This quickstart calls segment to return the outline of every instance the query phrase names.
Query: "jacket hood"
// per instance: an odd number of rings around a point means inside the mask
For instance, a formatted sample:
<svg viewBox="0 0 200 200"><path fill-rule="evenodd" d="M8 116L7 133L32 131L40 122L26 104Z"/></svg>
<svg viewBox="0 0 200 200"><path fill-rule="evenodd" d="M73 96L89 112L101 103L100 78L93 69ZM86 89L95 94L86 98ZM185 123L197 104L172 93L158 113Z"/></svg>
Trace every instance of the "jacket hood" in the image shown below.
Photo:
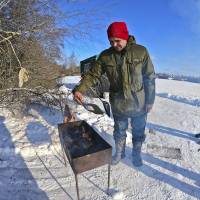
<svg viewBox="0 0 200 200"><path fill-rule="evenodd" d="M136 40L134 36L130 35L129 36L128 41L128 45L135 44L136 44Z"/></svg>
<svg viewBox="0 0 200 200"><path fill-rule="evenodd" d="M136 41L134 36L130 35L129 36L126 47L122 50L122 53L124 53L128 51L132 45L136 44Z"/></svg>

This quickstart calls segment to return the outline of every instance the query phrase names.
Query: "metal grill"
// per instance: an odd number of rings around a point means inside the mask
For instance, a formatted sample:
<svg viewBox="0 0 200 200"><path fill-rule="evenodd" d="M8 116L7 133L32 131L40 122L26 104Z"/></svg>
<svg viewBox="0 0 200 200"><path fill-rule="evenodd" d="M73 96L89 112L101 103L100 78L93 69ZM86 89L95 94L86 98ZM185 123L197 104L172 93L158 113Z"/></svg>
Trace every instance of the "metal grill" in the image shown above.
<svg viewBox="0 0 200 200"><path fill-rule="evenodd" d="M108 187L107 191L109 191L110 179L110 166L112 155L112 146L107 143L91 126L84 121L76 121L74 122L70 122L66 123L58 124L58 128L59 134L60 139L66 166L66 159L68 159L70 165L74 173L75 177L77 194L78 200L80 199L79 196L78 178L77 177L78 174L98 167L103 165L108 164Z"/></svg>

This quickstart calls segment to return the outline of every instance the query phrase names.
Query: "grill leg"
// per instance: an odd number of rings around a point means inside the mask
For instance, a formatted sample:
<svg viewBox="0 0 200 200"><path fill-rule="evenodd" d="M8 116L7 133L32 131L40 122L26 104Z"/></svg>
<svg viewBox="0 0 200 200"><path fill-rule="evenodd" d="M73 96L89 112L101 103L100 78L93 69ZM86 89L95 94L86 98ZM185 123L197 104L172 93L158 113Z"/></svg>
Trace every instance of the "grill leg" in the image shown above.
<svg viewBox="0 0 200 200"><path fill-rule="evenodd" d="M78 181L77 174L75 174L76 187L77 193L77 199L80 200L79 192Z"/></svg>
<svg viewBox="0 0 200 200"><path fill-rule="evenodd" d="M67 164L65 156L63 146L62 149L63 155L65 166L67 166Z"/></svg>
<svg viewBox="0 0 200 200"><path fill-rule="evenodd" d="M108 164L108 185L107 194L109 195L110 181L110 164Z"/></svg>

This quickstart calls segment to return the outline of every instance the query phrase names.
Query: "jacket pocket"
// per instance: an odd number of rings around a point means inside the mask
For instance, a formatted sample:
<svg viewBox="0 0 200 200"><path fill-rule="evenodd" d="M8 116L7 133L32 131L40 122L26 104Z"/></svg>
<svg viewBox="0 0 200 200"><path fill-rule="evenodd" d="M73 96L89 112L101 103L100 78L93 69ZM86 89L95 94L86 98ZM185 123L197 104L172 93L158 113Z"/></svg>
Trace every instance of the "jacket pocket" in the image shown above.
<svg viewBox="0 0 200 200"><path fill-rule="evenodd" d="M131 88L133 92L136 92L142 90L143 86L142 68L142 61L139 59L135 59L130 63L128 63L128 65L131 81Z"/></svg>

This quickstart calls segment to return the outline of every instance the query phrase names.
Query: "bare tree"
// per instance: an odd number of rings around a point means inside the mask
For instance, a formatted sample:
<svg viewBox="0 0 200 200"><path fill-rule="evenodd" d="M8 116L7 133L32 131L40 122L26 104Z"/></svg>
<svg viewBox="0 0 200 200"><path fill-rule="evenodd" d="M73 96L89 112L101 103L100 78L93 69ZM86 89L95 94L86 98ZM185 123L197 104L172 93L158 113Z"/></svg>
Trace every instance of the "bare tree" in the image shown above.
<svg viewBox="0 0 200 200"><path fill-rule="evenodd" d="M74 52L70 53L72 54L67 58L66 68L74 68L78 66L78 60Z"/></svg>
<svg viewBox="0 0 200 200"><path fill-rule="evenodd" d="M8 106L13 105L13 102L21 102L23 104L34 96L39 97L39 95L45 94L53 88L55 92L57 78L63 76L66 72L56 63L61 57L61 48L63 45L63 40L72 38L81 37L88 35L90 29L96 25L90 23L87 16L95 14L96 10L75 10L71 11L62 10L61 6L56 3L52 0L1 0L0 5L0 104L3 106ZM14 98L17 94L18 98Z"/></svg>

